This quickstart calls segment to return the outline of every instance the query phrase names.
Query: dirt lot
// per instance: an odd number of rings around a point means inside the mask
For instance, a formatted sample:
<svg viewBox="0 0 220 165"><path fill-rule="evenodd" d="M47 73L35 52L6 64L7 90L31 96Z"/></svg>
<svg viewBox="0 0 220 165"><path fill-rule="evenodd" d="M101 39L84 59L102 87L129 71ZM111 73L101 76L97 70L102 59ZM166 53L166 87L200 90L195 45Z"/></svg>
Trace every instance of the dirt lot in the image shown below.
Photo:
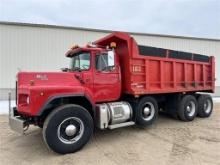
<svg viewBox="0 0 220 165"><path fill-rule="evenodd" d="M59 155L48 150L44 144L40 128L31 128L28 132L26 136L22 136L10 130L8 124L7 116L0 116L0 164L37 164L63 164L75 164L79 165L83 164L87 165L108 164L119 165L126 164L158 164L162 165L181 164L191 165L202 164L220 164L220 104L216 104L215 106L213 115L209 118L205 119L197 118L192 122L186 123L175 120L165 115L160 115L157 121L153 126L143 129L141 129L135 126L113 130L103 131L96 131L89 144L88 144L80 151L73 154L63 155Z"/></svg>

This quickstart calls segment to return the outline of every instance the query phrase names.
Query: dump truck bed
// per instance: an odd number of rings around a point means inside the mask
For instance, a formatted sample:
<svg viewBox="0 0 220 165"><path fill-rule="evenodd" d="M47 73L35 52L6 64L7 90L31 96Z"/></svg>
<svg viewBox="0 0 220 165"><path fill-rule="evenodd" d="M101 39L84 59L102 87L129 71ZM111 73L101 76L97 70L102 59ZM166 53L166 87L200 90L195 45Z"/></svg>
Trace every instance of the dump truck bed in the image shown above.
<svg viewBox="0 0 220 165"><path fill-rule="evenodd" d="M214 92L215 72L215 64L213 56L209 56L198 54L191 53L172 50L153 47L138 45L134 39L129 35L125 33L116 32L112 34L95 42L95 43L104 46L106 46L115 41L117 46L115 50L120 60L122 75L122 93L126 93L135 95L146 94L166 93L183 92Z"/></svg>

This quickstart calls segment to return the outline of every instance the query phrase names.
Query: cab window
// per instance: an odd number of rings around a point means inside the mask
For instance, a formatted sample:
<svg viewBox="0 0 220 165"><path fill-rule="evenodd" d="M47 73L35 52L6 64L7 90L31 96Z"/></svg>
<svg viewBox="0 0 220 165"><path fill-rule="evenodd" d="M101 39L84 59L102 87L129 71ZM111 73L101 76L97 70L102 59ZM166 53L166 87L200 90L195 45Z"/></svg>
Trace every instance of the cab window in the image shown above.
<svg viewBox="0 0 220 165"><path fill-rule="evenodd" d="M108 70L108 58L107 54L103 53L102 54L96 55L96 61L95 59L96 63L96 70L100 71L104 71Z"/></svg>

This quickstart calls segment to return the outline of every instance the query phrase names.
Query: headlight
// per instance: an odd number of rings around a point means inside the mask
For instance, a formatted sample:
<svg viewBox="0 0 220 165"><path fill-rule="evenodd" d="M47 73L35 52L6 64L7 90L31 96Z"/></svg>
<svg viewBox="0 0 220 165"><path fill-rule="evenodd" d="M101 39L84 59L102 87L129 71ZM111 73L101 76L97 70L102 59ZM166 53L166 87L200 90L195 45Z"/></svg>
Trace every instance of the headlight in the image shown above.
<svg viewBox="0 0 220 165"><path fill-rule="evenodd" d="M30 103L30 99L29 95L25 94L19 94L18 97L18 103L22 105L28 105Z"/></svg>

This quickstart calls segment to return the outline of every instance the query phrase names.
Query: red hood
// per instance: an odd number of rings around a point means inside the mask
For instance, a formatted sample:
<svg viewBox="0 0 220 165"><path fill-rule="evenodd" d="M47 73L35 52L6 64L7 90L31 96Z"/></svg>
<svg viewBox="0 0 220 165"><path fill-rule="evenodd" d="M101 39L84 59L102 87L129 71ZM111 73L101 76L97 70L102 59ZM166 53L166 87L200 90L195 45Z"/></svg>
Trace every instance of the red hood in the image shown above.
<svg viewBox="0 0 220 165"><path fill-rule="evenodd" d="M22 87L39 86L68 86L81 85L79 81L79 80L76 79L75 74L76 73L64 72L19 72L17 76L18 78L18 87Z"/></svg>
<svg viewBox="0 0 220 165"><path fill-rule="evenodd" d="M58 94L63 94L82 93L84 92L84 88L77 78L74 76L78 73L64 72L19 72L17 76L18 78L18 90L17 88L18 97L17 95L18 101L18 108L20 113L29 114L37 114L38 110L42 107L49 98L57 95ZM26 102L27 98L29 98L29 103Z"/></svg>

